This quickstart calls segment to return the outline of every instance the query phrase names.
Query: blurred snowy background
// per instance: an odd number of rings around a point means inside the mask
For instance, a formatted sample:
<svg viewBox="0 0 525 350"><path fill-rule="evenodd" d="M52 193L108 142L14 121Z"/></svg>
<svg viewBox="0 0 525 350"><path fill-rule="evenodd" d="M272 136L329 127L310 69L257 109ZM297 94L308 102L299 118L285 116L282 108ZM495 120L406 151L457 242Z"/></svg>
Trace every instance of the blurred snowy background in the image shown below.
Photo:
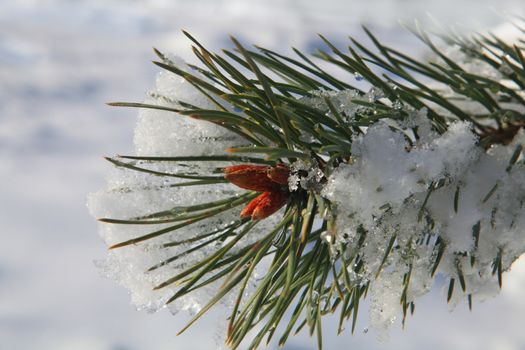
<svg viewBox="0 0 525 350"><path fill-rule="evenodd" d="M367 24L385 43L421 54L417 41L398 25L398 20L429 22L429 14L438 21L464 31L485 30L504 23L508 14L525 15L524 0L448 0L440 1L406 0L326 0L322 1L298 0L151 0L147 1L129 0L91 1L73 0L0 0L0 175L0 219L2 243L0 247L0 349L19 350L29 349L122 350L158 349L211 350L215 348L214 325L221 320L213 314L181 337L174 336L189 316L181 314L172 317L167 311L151 315L135 311L130 305L127 291L99 275L92 261L105 256L105 248L97 233L97 225L85 208L85 195L102 187L109 167L100 156L131 152L136 110L108 108L103 102L115 100L140 101L145 91L153 86L156 69L149 61L154 58L152 46L190 59L189 45L179 29L186 29L212 50L230 46L227 34L282 52L288 52L291 45L312 52L320 43L315 34L320 32L343 46L348 34L362 38L360 24ZM504 278L504 288L500 296L481 304L474 304L474 312L469 313L466 305L460 305L452 314L448 310L443 291L437 288L419 303L414 317L409 319L405 331L394 325L389 343L378 343L373 332L364 332L367 322L366 308L362 312L355 337L348 331L336 338L329 320L325 324L325 349L481 349L516 350L525 348L523 321L525 313L525 259L521 259ZM314 349L313 343L305 334L291 339L285 349L294 350Z"/></svg>

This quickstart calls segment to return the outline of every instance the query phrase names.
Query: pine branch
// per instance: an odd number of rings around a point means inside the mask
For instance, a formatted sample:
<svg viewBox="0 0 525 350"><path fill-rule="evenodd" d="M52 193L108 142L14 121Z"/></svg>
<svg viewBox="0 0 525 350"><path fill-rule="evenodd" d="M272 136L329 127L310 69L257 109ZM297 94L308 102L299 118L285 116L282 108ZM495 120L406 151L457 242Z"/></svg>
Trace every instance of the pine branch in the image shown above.
<svg viewBox="0 0 525 350"><path fill-rule="evenodd" d="M193 118L218 125L244 139L247 145L226 149L234 154L182 156L123 156L106 159L118 167L158 177L178 180L168 186L212 186L230 182L245 189L258 185L266 188L195 205L180 206L137 217L99 219L108 224L146 225L172 224L112 245L110 249L143 244L155 238L163 248L183 247L182 251L150 267L150 273L218 243L222 245L210 255L157 284L155 290L179 286L166 302L171 303L198 289L219 281L221 285L216 294L190 321L183 332L230 292L237 295L228 320L227 344L234 349L239 348L251 330L260 325L261 331L251 341L247 349L257 349L267 336L267 343L282 329L278 342L283 346L294 329L298 332L305 327L318 338L318 349L322 348L322 316L339 311L339 333L350 318L352 334L356 327L360 301L366 296L371 282L381 278L395 255L407 261L399 292L404 321L409 311L415 308L410 287L417 256L416 250L429 248L431 259L426 261L429 279L434 277L451 245L436 230L428 208L433 193L451 184L446 177L425 184L427 189L422 197L407 197L406 202L418 207L414 221L421 229L418 239L406 243L394 228L384 239L378 263L371 272L363 250L376 238L362 225L357 227L354 238L344 238L337 228L341 216L355 213L346 213L321 192L330 176L358 160L353 151L354 140L365 135L366 130L388 120L391 130L401 130L411 147L417 143L421 131L415 126L400 126L419 112L424 111L434 133L444 135L455 121L468 121L479 138L480 149L509 144L525 125L525 63L523 42L509 44L494 36L465 38L456 36L441 37L450 45L456 45L465 57L478 60L502 73L504 79L470 71L448 56L443 45L435 43L424 30L414 29L414 34L435 54L435 60L425 62L385 45L364 27L373 48L350 37L351 44L346 53L321 35L330 51L318 50L315 57L369 83L372 89L366 92L326 72L319 62L294 48L298 60L261 47L245 48L234 38L235 51L210 52L191 35L184 33L193 43L193 52L201 64L183 68L155 49L160 59L155 65L184 79L202 94L215 109L197 107L190 101L171 101L167 103L113 103L109 105L158 110L173 114L174 118ZM476 247L457 257L455 276L451 277L447 299L451 300L459 292L468 292L468 280L463 269L465 256L475 265L481 229L480 220L472 228ZM209 227L193 236L173 240L172 233L231 211L238 206L245 206L240 219L222 227ZM260 220L253 220L256 210L263 217L279 215L280 219L256 242L241 246L240 242L251 235ZM176 169L192 164L210 164L222 164L210 174L162 170L172 165ZM523 171L523 146L517 145L509 161L505 172ZM500 248L490 269L501 285L505 250ZM463 184L457 183L450 203L456 216L462 209ZM256 281L254 290L246 294L256 269L266 259L271 259L261 279ZM226 175L240 164L247 169L247 176L236 182ZM487 189L483 204L493 198L498 186L497 182L492 189ZM276 180L272 174L285 167L286 180ZM386 202L381 208L386 219L393 207ZM343 104L338 102L344 92L347 99ZM462 290L453 291L456 279ZM470 307L473 295L467 294Z"/></svg>

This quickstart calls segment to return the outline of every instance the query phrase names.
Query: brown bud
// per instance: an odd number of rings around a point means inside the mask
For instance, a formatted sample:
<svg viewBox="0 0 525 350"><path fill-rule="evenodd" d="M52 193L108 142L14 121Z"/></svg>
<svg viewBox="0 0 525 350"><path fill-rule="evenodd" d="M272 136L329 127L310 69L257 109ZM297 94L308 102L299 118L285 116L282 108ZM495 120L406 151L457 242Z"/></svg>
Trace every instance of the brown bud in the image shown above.
<svg viewBox="0 0 525 350"><path fill-rule="evenodd" d="M521 128L525 127L525 122L521 121L515 121L513 122L507 123L507 125L497 128L490 127L486 127L479 135L481 140L486 140L486 148L490 148L491 145L496 144L500 144L507 145L511 143L518 132Z"/></svg>
<svg viewBox="0 0 525 350"><path fill-rule="evenodd" d="M261 220L271 215L280 209L287 201L288 197L287 193L278 191L274 192L266 192L257 198L264 196L258 203L254 210L252 214L252 220Z"/></svg>
<svg viewBox="0 0 525 350"><path fill-rule="evenodd" d="M261 220L271 215L281 208L287 202L289 195L287 189L282 187L288 183L289 169L283 164L279 164L273 167L256 165L244 165L229 166L224 168L224 177L233 184L238 187L263 193L253 199L247 205L240 213L241 218L251 217L252 220Z"/></svg>
<svg viewBox="0 0 525 350"><path fill-rule="evenodd" d="M267 176L268 166L248 165L227 166L224 170L224 177L233 184L244 189L260 192L272 191L277 190L279 186Z"/></svg>
<svg viewBox="0 0 525 350"><path fill-rule="evenodd" d="M242 218L248 217L252 216L252 215L254 211L261 202L268 196L270 192L265 192L258 196L248 203L246 207L241 211L240 216Z"/></svg>
<svg viewBox="0 0 525 350"><path fill-rule="evenodd" d="M270 167L267 171L267 175L272 181L281 185L287 185L288 183L288 179L290 172L289 168L287 167L283 164L278 164L274 167Z"/></svg>

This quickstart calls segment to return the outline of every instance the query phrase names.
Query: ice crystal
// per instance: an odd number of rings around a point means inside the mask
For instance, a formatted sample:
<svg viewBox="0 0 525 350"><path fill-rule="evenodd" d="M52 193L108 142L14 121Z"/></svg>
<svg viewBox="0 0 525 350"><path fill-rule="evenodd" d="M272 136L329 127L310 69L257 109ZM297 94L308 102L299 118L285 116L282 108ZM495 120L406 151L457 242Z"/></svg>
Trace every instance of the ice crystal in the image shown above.
<svg viewBox="0 0 525 350"><path fill-rule="evenodd" d="M325 178L323 171L319 167L315 160L309 161L299 160L291 164L290 169L290 175L288 179L289 190L292 192L296 191L300 188L305 190L309 190L320 191L322 186L322 182Z"/></svg>
<svg viewBox="0 0 525 350"><path fill-rule="evenodd" d="M337 206L337 228L335 240L354 250L359 230L364 229L368 232L366 242L359 253L364 264L362 278L370 283L371 297L371 325L385 338L386 330L402 309L399 302L403 278L409 268L411 276L406 299L410 302L429 291L433 283L431 272L437 253L434 245L422 242L435 242L439 236L445 247L437 272L447 278L465 279L465 293L458 287L451 297L453 302L468 295L480 300L498 291L493 265L500 263L503 270L509 269L513 261L525 251L525 219L523 214L525 197L525 164L519 160L509 169L509 163L516 150L525 145L525 136L522 129L509 145L495 145L486 152L477 143L478 139L469 123L460 121L452 123L446 132L440 135L432 131L428 119L423 117L424 111L418 111L404 127L392 128L393 121L380 121L371 126L365 134L356 138L352 146L353 162L340 165L328 179L322 194ZM386 244L393 236L396 241L386 262L379 272L386 248ZM406 125L417 128L419 139L409 146L408 139L409 131Z"/></svg>

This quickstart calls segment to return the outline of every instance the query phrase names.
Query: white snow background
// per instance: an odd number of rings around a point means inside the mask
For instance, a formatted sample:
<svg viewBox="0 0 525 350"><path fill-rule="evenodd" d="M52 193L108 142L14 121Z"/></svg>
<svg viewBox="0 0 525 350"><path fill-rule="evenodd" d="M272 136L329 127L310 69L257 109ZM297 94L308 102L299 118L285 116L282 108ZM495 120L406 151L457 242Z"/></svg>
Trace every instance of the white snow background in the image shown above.
<svg viewBox="0 0 525 350"><path fill-rule="evenodd" d="M151 315L133 310L126 289L100 276L92 261L106 256L105 247L97 232L97 225L85 207L86 194L103 187L110 166L100 156L131 152L137 110L105 107L104 102L116 100L141 101L146 91L153 86L157 68L148 61L155 58L151 46L191 59L191 49L179 29L187 29L211 50L229 47L228 34L233 34L246 43L254 43L287 53L292 45L309 52L321 43L315 33L322 33L342 47L347 43L346 35L364 38L359 26L366 23L385 43L419 54L423 53L415 38L399 26L397 20L430 22L427 13L441 23L464 31L497 27L506 21L505 15L525 15L525 5L522 0L476 1L371 0L367 1L347 0L304 1L296 0L171 0L134 1L130 0L88 1L76 0L0 0L0 238L0 350L50 349L125 350L160 349L215 350L215 328L220 316L213 313L180 337L174 336L189 317L181 313L174 317L166 311ZM453 313L449 312L443 291L437 288L418 303L414 317L408 319L405 331L394 325L388 343L378 343L373 332L363 332L369 320L364 306L354 337L347 331L337 338L334 318L324 322L325 349L489 349L502 350L525 349L524 315L525 311L525 261L522 257L504 277L502 294L475 307L471 314L463 303ZM314 341L302 334L289 339L287 350L315 349Z"/></svg>

